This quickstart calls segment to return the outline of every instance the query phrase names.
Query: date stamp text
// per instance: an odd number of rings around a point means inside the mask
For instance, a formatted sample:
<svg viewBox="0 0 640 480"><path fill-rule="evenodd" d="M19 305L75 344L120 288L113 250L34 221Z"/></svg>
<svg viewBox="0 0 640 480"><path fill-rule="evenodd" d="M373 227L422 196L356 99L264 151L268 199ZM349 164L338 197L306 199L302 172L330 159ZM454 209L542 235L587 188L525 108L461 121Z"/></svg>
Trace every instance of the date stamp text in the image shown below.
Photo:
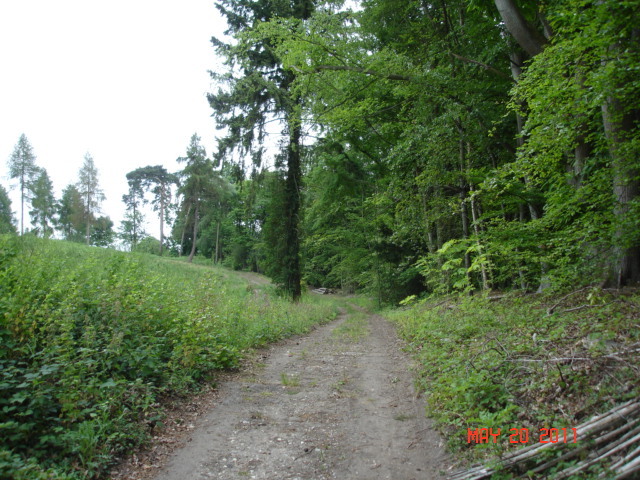
<svg viewBox="0 0 640 480"><path fill-rule="evenodd" d="M539 443L577 443L578 439L578 433L576 428L540 428L538 432L530 433L529 429L525 428L510 428L507 433L509 443L518 444L525 444L530 442ZM483 443L497 443L501 433L501 428L467 428L467 443L474 443L478 444Z"/></svg>

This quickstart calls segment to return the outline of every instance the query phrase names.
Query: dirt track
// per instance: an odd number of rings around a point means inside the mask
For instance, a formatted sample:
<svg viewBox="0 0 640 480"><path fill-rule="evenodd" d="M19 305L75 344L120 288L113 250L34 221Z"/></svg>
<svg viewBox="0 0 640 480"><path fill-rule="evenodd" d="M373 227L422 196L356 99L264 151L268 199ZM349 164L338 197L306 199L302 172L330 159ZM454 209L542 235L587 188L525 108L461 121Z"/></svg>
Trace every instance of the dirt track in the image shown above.
<svg viewBox="0 0 640 480"><path fill-rule="evenodd" d="M415 396L408 368L408 357L402 353L392 326L379 316L357 313L343 316L331 324L318 328L308 336L277 345L266 351L250 371L220 385L213 408L203 415L182 447L176 450L154 478L158 480L232 479L392 479L397 480L443 478L441 472L447 471L449 463L442 446L443 442L425 419L423 406Z"/></svg>

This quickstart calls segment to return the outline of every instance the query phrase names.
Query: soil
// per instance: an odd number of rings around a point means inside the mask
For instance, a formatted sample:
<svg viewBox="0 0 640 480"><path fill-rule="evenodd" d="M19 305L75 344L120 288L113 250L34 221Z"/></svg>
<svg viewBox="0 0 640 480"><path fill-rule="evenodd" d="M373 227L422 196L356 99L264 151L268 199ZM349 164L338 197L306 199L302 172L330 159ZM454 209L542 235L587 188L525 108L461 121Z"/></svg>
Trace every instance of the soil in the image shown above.
<svg viewBox="0 0 640 480"><path fill-rule="evenodd" d="M451 471L452 460L444 453L444 443L424 414L424 405L414 392L409 359L402 351L393 327L381 316L356 313L352 315L342 314L336 321L318 328L306 336L284 342L258 353L249 368L222 381L217 388L192 403L191 412L182 410L179 421L172 417L173 431L158 436L149 451L133 458L113 473L112 478L171 480L222 479L368 479L436 479Z"/></svg>

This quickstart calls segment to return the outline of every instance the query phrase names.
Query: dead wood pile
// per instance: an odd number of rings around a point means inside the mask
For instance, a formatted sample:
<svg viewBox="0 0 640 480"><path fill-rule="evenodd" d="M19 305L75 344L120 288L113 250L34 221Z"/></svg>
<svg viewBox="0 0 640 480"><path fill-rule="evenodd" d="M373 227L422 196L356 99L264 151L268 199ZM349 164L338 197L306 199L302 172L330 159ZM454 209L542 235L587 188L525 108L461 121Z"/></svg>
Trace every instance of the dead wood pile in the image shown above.
<svg viewBox="0 0 640 480"><path fill-rule="evenodd" d="M319 288L317 288L312 290L313 293L321 294L322 295L327 294L331 294L335 293L332 289L323 287Z"/></svg>
<svg viewBox="0 0 640 480"><path fill-rule="evenodd" d="M550 474L554 480L564 479L595 466L604 466L606 471L600 474L600 478L615 479L623 479L640 478L640 401L634 400L617 406L605 413L594 417L577 427L577 443L554 443L534 444L511 453L498 460L496 468L483 465L476 465L467 470L457 472L448 477L449 480L474 480L487 479L497 472L512 472L515 478L543 478ZM565 468L561 462L569 462Z"/></svg>

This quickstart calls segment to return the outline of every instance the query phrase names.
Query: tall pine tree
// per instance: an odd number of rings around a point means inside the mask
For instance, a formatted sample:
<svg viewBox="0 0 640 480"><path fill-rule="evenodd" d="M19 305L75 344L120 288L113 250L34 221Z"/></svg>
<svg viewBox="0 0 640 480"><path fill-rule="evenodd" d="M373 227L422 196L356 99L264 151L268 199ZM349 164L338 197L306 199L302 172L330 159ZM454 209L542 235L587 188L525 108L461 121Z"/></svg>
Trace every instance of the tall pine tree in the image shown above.
<svg viewBox="0 0 640 480"><path fill-rule="evenodd" d="M49 237L53 232L54 217L56 209L56 203L53 191L53 185L45 169L39 169L39 173L29 187L32 193L30 215L36 234L43 237Z"/></svg>
<svg viewBox="0 0 640 480"><path fill-rule="evenodd" d="M172 186L176 184L178 180L176 175L168 172L165 167L159 165L154 166L148 166L139 168L127 174L129 182L134 181L139 183L143 191L150 191L153 195L151 202L154 209L158 214L160 225L160 240L159 253L162 257L164 242L164 227L172 198Z"/></svg>
<svg viewBox="0 0 640 480"><path fill-rule="evenodd" d="M100 204L104 199L104 192L99 188L98 170L92 157L89 153L85 153L84 162L79 172L79 180L77 184L78 190L80 192L84 208L85 236L85 240L88 246L91 242L91 227L95 220L95 214L98 213Z"/></svg>
<svg viewBox="0 0 640 480"><path fill-rule="evenodd" d="M212 161L206 157L206 150L200 144L200 137L194 134L191 138L186 157L177 158L178 162L186 164L183 170L178 174L181 179L181 184L178 190L183 199L182 209L184 214L183 223L184 228L181 243L181 252L184 247L184 240L187 226L191 226L191 247L189 257L191 263L196 252L199 226L202 206L209 192L211 180L214 175Z"/></svg>
<svg viewBox="0 0 640 480"><path fill-rule="evenodd" d="M126 174L129 190L127 194L123 195L122 200L126 207L126 219L123 223L125 234L124 232L125 241L131 245L131 250L134 250L143 232L141 230L144 217L140 209L146 202L144 195L144 190L142 184L142 179L136 174L137 170L135 170Z"/></svg>
<svg viewBox="0 0 640 480"><path fill-rule="evenodd" d="M24 234L24 204L28 194L29 185L33 180L38 171L35 161L35 157L32 147L24 133L20 137L8 162L10 178L15 179L19 182L19 186L21 194L20 227L20 234Z"/></svg>
<svg viewBox="0 0 640 480"><path fill-rule="evenodd" d="M233 152L238 152L242 158L250 156L254 164L259 166L264 149L267 124L277 119L285 125L282 143L282 156L286 164L283 182L284 198L281 215L272 215L268 221L281 223L283 235L281 239L281 253L277 262L270 270L274 273L274 279L292 299L297 300L301 294L300 252L301 168L301 149L302 145L301 112L299 100L290 90L295 78L291 70L285 70L273 50L273 46L269 41L250 36L258 26L274 18L292 18L304 20L309 18L315 7L312 0L296 0L289 2L222 0L217 3L217 8L226 18L229 29L225 33L235 38L234 43L225 43L217 39L211 39L218 53L225 58L229 71L223 75L213 74L214 78L226 84L226 89L221 88L216 94L209 95L209 101L219 126L227 131L226 136L219 140L217 157L221 159L232 157Z"/></svg>

